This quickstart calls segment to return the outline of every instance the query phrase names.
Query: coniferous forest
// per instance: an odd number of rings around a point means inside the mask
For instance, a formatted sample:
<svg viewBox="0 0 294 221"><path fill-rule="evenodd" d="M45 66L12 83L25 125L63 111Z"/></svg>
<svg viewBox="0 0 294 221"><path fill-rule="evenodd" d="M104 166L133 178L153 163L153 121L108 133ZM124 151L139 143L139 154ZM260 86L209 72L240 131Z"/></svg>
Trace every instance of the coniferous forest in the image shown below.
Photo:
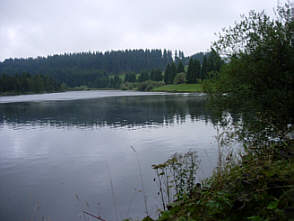
<svg viewBox="0 0 294 221"><path fill-rule="evenodd" d="M111 79L107 78L108 76L134 72L138 73L142 71L150 71L153 69L164 69L166 65L172 61L172 53L171 51L155 49L151 50L148 49L144 50L135 50L113 51L103 53L99 52L78 53L57 55L33 58L7 59L3 62L0 63L0 74L14 75L17 74L28 73L32 75L41 74L47 75L53 78L60 83L64 83L70 87L85 85L92 87L109 87Z"/></svg>
<svg viewBox="0 0 294 221"><path fill-rule="evenodd" d="M183 51L175 51L156 49L136 49L132 50L127 50L104 52L96 52L65 54L33 58L23 58L7 59L0 63L0 92L23 93L32 92L36 93L43 92L49 92L63 90L67 88L104 88L150 90L154 87L166 84L197 83L201 80L208 78L210 73L219 70L223 62L219 55L214 51L205 53L201 52L189 57L185 57ZM137 85L144 82L153 82L151 86Z"/></svg>
<svg viewBox="0 0 294 221"><path fill-rule="evenodd" d="M22 93L29 93L34 92L32 93L51 92L58 91L62 90L62 85L56 82L55 80L48 76L44 75L37 74L35 75L31 75L27 73L24 73L20 75L16 74L17 75L8 75L4 74L0 76L0 93L11 93L15 92Z"/></svg>

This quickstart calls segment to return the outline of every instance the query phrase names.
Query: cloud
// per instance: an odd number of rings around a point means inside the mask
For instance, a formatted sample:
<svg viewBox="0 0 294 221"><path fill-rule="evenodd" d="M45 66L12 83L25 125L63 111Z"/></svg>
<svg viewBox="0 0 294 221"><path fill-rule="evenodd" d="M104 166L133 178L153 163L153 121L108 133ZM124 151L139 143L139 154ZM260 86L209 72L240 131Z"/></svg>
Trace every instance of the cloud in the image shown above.
<svg viewBox="0 0 294 221"><path fill-rule="evenodd" d="M228 26L238 19L240 14L247 13L251 8L260 11L264 8L270 14L276 3L263 0L258 1L252 0L243 0L237 1L229 0L217 1L209 0L205 1L185 0L151 0L147 1L129 0L110 0L106 1L96 0L52 0L48 1L30 0L2 0L0 7L0 60L10 57L32 57L58 53L88 51L100 51L133 48L157 48L180 49L189 54L209 49L211 43L215 38L214 33L220 31L222 27Z"/></svg>

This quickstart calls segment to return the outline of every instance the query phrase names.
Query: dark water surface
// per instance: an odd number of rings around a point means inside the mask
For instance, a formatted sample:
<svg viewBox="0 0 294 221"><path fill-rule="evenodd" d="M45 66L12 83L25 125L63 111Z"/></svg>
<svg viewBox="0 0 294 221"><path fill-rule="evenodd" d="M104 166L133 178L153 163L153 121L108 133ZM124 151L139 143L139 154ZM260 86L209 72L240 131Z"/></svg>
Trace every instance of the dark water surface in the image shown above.
<svg viewBox="0 0 294 221"><path fill-rule="evenodd" d="M198 151L201 161L198 178L201 179L209 176L216 165L217 153L217 145L214 137L216 132L211 121L211 116L205 108L206 97L199 94L186 95L151 93L107 91L89 91L85 92L71 92L52 94L0 97L0 220L7 221L42 220L43 215L47 220L58 221L66 221L85 220L80 211L84 209L101 216L107 220L116 220L116 212L120 220L127 217L138 218L144 216L144 202L142 193L136 154L140 160L149 210L154 216L161 203L157 195L157 188L153 181L154 174L150 165L166 161L171 154L178 152L185 152L191 149ZM133 152L130 146L134 146L137 152ZM110 190L112 181L114 194Z"/></svg>

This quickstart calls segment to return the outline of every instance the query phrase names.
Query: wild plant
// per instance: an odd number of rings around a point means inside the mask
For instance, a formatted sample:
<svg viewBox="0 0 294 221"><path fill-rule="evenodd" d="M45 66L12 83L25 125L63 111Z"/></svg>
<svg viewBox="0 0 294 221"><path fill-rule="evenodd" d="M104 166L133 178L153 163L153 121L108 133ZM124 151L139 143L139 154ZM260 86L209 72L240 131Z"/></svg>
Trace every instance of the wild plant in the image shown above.
<svg viewBox="0 0 294 221"><path fill-rule="evenodd" d="M154 180L157 184L159 188L158 196L160 196L163 210L167 209L168 204L176 200L182 200L191 195L193 191L196 186L196 177L197 171L199 167L200 161L198 158L197 152L193 151L189 151L188 153L182 154L177 153L173 155L165 162L161 164L152 165L152 167L155 171L156 177Z"/></svg>
<svg viewBox="0 0 294 221"><path fill-rule="evenodd" d="M132 146L131 147L131 148L134 152L136 156L137 164L138 166L140 179L142 191L144 200L145 210L146 216L149 217L149 214L147 202L147 196L145 190L143 178L143 175L140 162L136 149Z"/></svg>

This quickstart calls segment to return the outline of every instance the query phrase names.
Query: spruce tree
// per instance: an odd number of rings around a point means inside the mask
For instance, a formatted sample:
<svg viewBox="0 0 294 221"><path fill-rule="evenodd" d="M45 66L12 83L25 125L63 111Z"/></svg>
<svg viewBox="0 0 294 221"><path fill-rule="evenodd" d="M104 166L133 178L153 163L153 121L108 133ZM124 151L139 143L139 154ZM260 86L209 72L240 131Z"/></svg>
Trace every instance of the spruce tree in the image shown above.
<svg viewBox="0 0 294 221"><path fill-rule="evenodd" d="M188 69L186 79L187 83L193 83L193 60L192 57L189 61Z"/></svg>
<svg viewBox="0 0 294 221"><path fill-rule="evenodd" d="M195 59L193 63L193 70L194 74L193 77L194 75L193 82L196 83L197 83L197 79L201 78L201 65L199 60Z"/></svg>
<svg viewBox="0 0 294 221"><path fill-rule="evenodd" d="M207 75L207 65L208 67L207 61L207 57L206 54L203 58L203 60L201 68L201 74L200 78L203 79L205 79Z"/></svg>
<svg viewBox="0 0 294 221"><path fill-rule="evenodd" d="M171 73L171 67L169 63L166 67L164 74L164 80L165 84L169 84L170 80L169 81Z"/></svg>
<svg viewBox="0 0 294 221"><path fill-rule="evenodd" d="M153 69L151 72L150 76L150 80L155 81L162 81L162 74L160 70L158 69Z"/></svg>
<svg viewBox="0 0 294 221"><path fill-rule="evenodd" d="M200 61L196 59L193 60L192 57L189 62L188 70L186 79L187 83L197 83L197 79L200 78L201 68Z"/></svg>
<svg viewBox="0 0 294 221"><path fill-rule="evenodd" d="M185 72L183 63L181 62L183 61L179 61L177 68L177 72L176 70L177 73Z"/></svg>
<svg viewBox="0 0 294 221"><path fill-rule="evenodd" d="M176 64L173 62L171 65L171 69L170 82L168 82L172 84L174 81L175 75L176 77L177 69Z"/></svg>

